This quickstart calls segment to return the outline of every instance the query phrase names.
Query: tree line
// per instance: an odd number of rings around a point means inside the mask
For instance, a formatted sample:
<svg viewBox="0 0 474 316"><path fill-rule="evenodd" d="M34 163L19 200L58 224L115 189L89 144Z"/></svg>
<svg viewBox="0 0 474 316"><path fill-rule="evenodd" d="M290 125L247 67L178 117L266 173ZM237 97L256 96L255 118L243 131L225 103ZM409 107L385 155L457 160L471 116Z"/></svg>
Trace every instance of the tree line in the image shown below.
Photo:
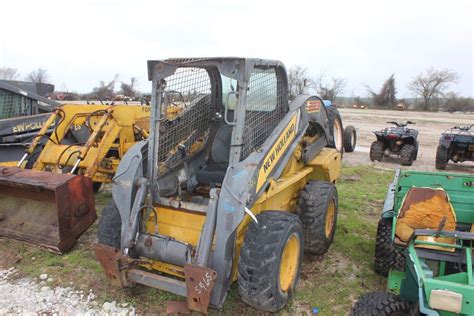
<svg viewBox="0 0 474 316"><path fill-rule="evenodd" d="M461 97L456 93L449 90L452 85L459 82L460 78L458 73L448 69L440 69L431 68L418 74L409 82L408 87L414 98L416 108L423 111L433 111L443 108L450 112L474 110L474 99ZM309 74L307 68L297 65L290 68L288 74L289 95L290 100L302 93L316 92L321 98L335 102L344 93L347 83L344 78L334 77L329 78L324 73L313 79ZM91 92L83 94L72 93L74 99L87 99L98 98L104 100L114 99L119 95L126 98L135 99L143 95L137 89L137 77L132 77L129 82L120 81L117 73L111 81L99 81L98 86L94 87ZM371 106L381 108L394 108L398 103L407 104L407 100L397 98L397 92L395 74L391 74L383 83L379 90L374 91L367 85L368 99ZM50 77L46 69L39 68L23 76L24 81L39 83L50 83ZM11 80L19 80L21 76L17 69L8 67L0 67L0 79ZM363 100L359 97L355 97L354 102L359 105ZM120 82L120 87L117 93L115 89L118 82Z"/></svg>
<svg viewBox="0 0 474 316"><path fill-rule="evenodd" d="M115 99L119 95L130 99L134 99L141 96L141 94L137 89L137 77L132 77L129 82L119 81L119 76L117 73L111 81L99 81L98 86L94 87L90 92L82 94L72 92L70 93L73 99L90 99L97 98L103 100L108 100ZM18 80L23 79L24 81L36 83L50 83L50 77L46 69L40 68L29 73L22 77L20 72L16 68L6 67L0 67L0 80ZM120 82L120 87L118 93L115 89L118 82Z"/></svg>
<svg viewBox="0 0 474 316"><path fill-rule="evenodd" d="M459 82L460 77L457 72L447 69L440 69L430 68L424 72L416 75L408 84L408 88L414 98L414 107L419 110L426 111L435 111L441 108L451 112L460 111L474 110L474 99L461 97L456 93L449 90L452 85ZM308 89L314 89L320 97L334 102L341 97L345 89L347 83L345 79L336 77L329 79L324 75L321 75L315 79L311 79L306 68L299 66L294 66L289 69L289 73L288 77L290 98L292 98ZM394 108L401 103L408 106L408 100L397 98L397 94L395 74L391 74L383 83L380 89L375 91L366 85L368 96L366 99L371 106L379 108ZM355 97L354 101L358 106L364 101L359 97Z"/></svg>

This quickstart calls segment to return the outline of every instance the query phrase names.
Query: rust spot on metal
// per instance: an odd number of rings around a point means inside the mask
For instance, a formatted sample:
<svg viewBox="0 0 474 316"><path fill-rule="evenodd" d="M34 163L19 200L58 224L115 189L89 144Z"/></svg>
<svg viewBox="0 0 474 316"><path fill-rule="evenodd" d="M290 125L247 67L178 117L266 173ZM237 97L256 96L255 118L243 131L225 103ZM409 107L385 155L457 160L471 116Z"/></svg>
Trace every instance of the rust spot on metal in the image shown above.
<svg viewBox="0 0 474 316"><path fill-rule="evenodd" d="M212 290L214 286L217 275L216 271L209 268L191 264L186 264L184 267L187 295L187 303L190 310L198 311L205 314L208 314L208 307Z"/></svg>
<svg viewBox="0 0 474 316"><path fill-rule="evenodd" d="M32 170L24 170L13 167L5 167L0 172L0 213L4 217L0 222L0 235L44 247L53 252L63 253L71 248L77 239L97 218L91 179L80 176L54 173Z"/></svg>
<svg viewBox="0 0 474 316"><path fill-rule="evenodd" d="M96 257L104 270L106 276L114 285L119 286L123 286L122 278L119 267L119 262L121 254L117 249L105 245L99 244L95 244L94 250Z"/></svg>
<svg viewBox="0 0 474 316"><path fill-rule="evenodd" d="M145 239L145 243L144 243L146 247L151 247L153 243L153 241L151 237L149 236Z"/></svg>

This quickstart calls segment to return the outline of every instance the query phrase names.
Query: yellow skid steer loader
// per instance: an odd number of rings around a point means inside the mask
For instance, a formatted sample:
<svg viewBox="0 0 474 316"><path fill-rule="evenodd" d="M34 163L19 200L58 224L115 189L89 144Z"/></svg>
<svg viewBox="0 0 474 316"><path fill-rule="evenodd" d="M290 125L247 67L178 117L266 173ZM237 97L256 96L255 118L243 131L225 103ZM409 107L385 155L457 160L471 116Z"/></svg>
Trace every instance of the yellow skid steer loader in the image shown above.
<svg viewBox="0 0 474 316"><path fill-rule="evenodd" d="M321 99L317 96L301 95L289 103L287 75L284 65L278 61L242 58L185 58L148 62L148 71L152 86L150 137L130 148L119 164L112 189L113 200L104 208L99 225L96 255L110 280L119 286L144 285L185 296L187 300L169 305L169 312L181 312L187 309L206 313L209 305L218 308L222 307L231 284L237 281L240 297L245 303L266 311L278 311L287 304L297 285L304 252L321 254L327 251L334 237L338 208L338 198L335 183L339 176L341 167L340 138L334 134L336 130ZM177 103L185 109L171 120L163 115Z"/></svg>
<svg viewBox="0 0 474 316"><path fill-rule="evenodd" d="M0 167L0 235L43 246L53 251L62 253L71 248L78 236L92 224L96 217L93 191L97 191L102 183L111 182L121 158L132 145L148 137L150 106L118 105L114 106L94 105L65 105L55 110L34 138L16 167ZM47 130L54 125L53 133L48 137Z"/></svg>

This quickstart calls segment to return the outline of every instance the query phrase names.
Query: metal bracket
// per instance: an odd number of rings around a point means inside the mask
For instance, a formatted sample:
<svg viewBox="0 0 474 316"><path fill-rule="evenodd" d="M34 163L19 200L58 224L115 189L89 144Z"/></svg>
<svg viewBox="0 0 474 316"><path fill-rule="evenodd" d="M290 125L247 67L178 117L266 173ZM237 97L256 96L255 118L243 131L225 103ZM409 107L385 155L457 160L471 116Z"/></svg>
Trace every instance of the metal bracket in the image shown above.
<svg viewBox="0 0 474 316"><path fill-rule="evenodd" d="M217 272L209 268L190 264L186 264L184 267L186 281L187 303L190 310L198 311L205 314L208 314L208 307L212 290L214 286L217 275Z"/></svg>

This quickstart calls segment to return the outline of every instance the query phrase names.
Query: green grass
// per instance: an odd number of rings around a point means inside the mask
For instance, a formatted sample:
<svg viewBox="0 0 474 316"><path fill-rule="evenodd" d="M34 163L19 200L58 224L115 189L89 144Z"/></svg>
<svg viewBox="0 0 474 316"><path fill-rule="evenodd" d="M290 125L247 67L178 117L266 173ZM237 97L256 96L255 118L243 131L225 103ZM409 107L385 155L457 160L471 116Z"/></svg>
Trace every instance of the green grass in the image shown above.
<svg viewBox="0 0 474 316"><path fill-rule="evenodd" d="M312 307L317 307L320 311L319 315L345 315L349 310L354 300L362 293L377 289L382 289L385 285L385 280L374 273L372 267L376 227L387 187L393 175L390 171L375 170L372 166L344 166L342 176L337 185L339 197L339 210L336 234L333 244L324 256L306 257L303 264L300 281L293 300L280 314L311 314ZM95 259L93 246L96 241L97 222L80 237L73 250L61 256L15 241L0 238L0 267L15 266L22 275L36 277L45 272L54 279L51 285L66 287L70 286L87 291L91 288L98 297L98 303L112 300L134 304L141 313L163 313L167 300L180 300L184 299L174 295L142 286L125 289L115 288L108 283L99 264ZM211 310L210 314L256 314L256 310L245 305L239 300L236 283L229 292L222 311ZM107 186L96 195L96 205L98 214L112 196Z"/></svg>

